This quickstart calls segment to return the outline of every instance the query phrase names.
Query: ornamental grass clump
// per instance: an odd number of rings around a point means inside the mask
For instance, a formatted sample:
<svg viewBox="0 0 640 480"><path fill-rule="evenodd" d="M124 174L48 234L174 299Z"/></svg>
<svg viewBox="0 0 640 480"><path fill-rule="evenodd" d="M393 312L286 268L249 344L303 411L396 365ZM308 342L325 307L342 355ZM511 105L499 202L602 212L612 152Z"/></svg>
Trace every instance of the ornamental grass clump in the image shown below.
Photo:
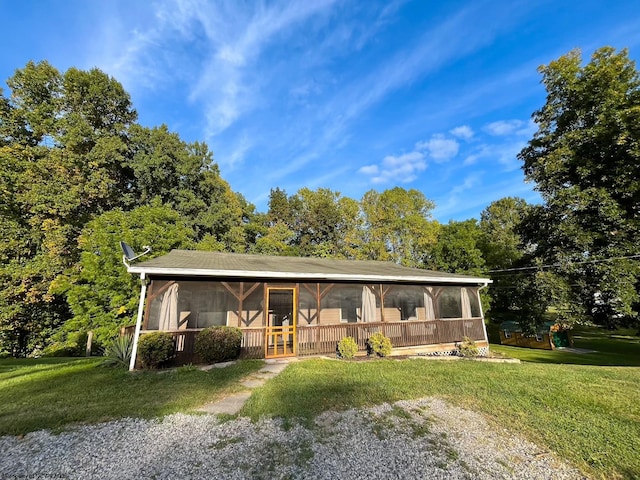
<svg viewBox="0 0 640 480"><path fill-rule="evenodd" d="M358 345L356 341L353 337L349 336L341 339L337 347L338 357L348 359L354 358L358 350Z"/></svg>
<svg viewBox="0 0 640 480"><path fill-rule="evenodd" d="M391 340L387 337L381 332L376 332L369 337L368 342L370 346L371 351L380 357L384 357L389 355L392 350L392 345Z"/></svg>
<svg viewBox="0 0 640 480"><path fill-rule="evenodd" d="M133 335L125 335L117 337L107 344L104 353L104 359L101 364L102 366L109 367L128 367L129 365L133 348Z"/></svg>
<svg viewBox="0 0 640 480"><path fill-rule="evenodd" d="M195 351L202 361L206 363L215 363L224 361L237 359L239 357L243 335L241 330L236 327L216 326L205 329L198 333L195 342Z"/></svg>
<svg viewBox="0 0 640 480"><path fill-rule="evenodd" d="M174 352L174 341L173 337L170 333L162 332L153 332L140 337L138 345L138 357L145 368L155 369L170 359Z"/></svg>

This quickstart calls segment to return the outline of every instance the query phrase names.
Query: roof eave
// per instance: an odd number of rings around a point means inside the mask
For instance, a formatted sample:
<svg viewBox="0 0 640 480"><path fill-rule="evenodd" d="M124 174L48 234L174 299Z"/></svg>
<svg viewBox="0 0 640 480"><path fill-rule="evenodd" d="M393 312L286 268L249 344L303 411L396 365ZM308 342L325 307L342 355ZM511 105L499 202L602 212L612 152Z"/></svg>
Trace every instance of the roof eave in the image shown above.
<svg viewBox="0 0 640 480"><path fill-rule="evenodd" d="M142 267L130 266L128 269L129 273L143 273L150 275L213 277L219 277L228 278L232 277L245 278L255 278L284 280L307 279L343 281L361 281L382 282L386 281L397 282L436 283L487 285L493 281L489 279L473 277L407 276L338 274L328 273L303 273L243 270L192 269L157 267Z"/></svg>

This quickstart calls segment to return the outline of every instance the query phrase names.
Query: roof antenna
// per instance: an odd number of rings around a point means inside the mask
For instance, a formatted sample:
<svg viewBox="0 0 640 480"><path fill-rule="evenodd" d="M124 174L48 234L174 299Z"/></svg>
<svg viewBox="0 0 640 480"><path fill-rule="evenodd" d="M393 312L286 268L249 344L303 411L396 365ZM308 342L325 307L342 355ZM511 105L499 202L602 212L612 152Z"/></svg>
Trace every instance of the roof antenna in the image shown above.
<svg viewBox="0 0 640 480"><path fill-rule="evenodd" d="M131 246L124 242L120 240L120 246L123 252L122 260L124 265L128 268L131 266L127 263L145 255L151 251L151 247L147 245L143 246L145 251L137 255Z"/></svg>

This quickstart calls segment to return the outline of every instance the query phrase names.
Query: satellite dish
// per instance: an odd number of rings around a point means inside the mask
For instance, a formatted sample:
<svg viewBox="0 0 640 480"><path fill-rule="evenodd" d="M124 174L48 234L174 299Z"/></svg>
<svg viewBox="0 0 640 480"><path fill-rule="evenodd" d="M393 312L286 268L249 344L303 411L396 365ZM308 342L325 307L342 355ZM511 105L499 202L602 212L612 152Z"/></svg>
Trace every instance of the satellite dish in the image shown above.
<svg viewBox="0 0 640 480"><path fill-rule="evenodd" d="M151 246L142 246L146 250L140 254L136 254L132 247L126 243L120 240L120 246L123 252L123 262L128 269L129 265L128 261L130 262L140 257L145 255L151 251Z"/></svg>

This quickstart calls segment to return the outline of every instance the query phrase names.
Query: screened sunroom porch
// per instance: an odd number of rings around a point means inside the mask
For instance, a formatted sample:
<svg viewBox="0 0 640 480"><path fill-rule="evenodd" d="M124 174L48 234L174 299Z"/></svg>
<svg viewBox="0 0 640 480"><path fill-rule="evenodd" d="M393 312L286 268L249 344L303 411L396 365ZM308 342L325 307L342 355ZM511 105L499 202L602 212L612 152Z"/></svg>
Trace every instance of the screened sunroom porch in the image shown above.
<svg viewBox="0 0 640 480"><path fill-rule="evenodd" d="M148 282L143 314L140 319L139 334L160 330L172 333L176 340L175 363L197 363L193 348L195 337L203 328L219 325L239 327L243 333L242 356L247 358L334 354L338 340L347 336L354 337L363 352L368 336L379 330L390 338L394 348L410 348L424 352L448 352L467 336L484 349L488 346L478 290L489 280L404 267L384 262L375 262L258 256L201 252L174 251L167 255L129 268L131 272L140 273Z"/></svg>

